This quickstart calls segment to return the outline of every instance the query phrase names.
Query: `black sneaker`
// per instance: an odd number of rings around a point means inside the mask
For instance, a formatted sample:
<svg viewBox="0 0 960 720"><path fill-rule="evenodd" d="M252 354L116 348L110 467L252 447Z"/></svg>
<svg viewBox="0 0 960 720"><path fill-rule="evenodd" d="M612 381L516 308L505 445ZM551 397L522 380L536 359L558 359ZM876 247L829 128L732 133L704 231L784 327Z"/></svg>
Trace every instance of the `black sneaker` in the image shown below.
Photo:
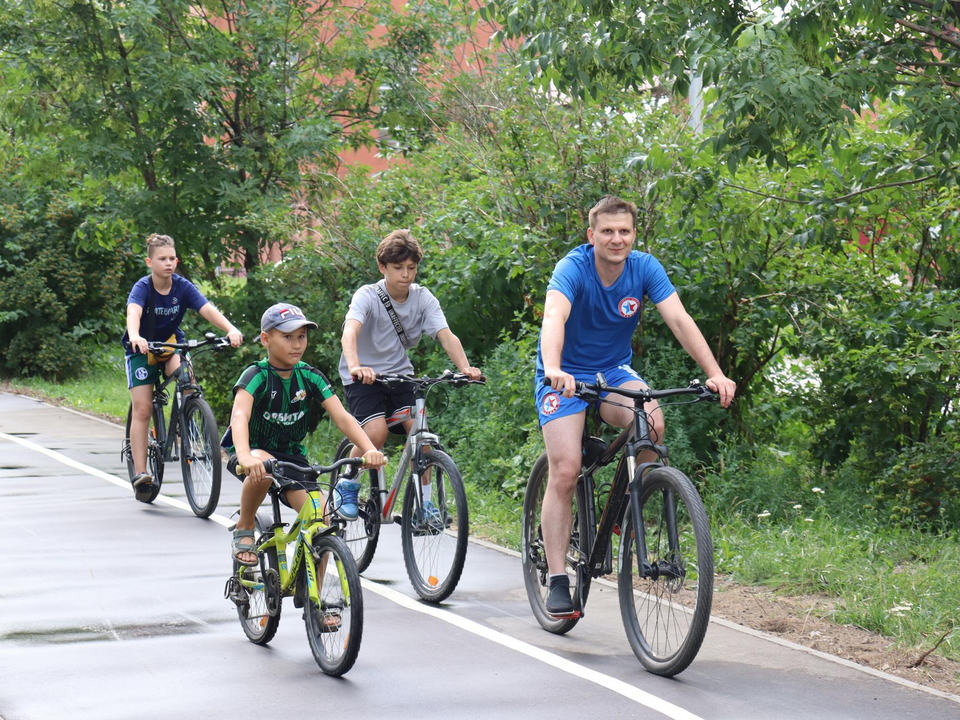
<svg viewBox="0 0 960 720"><path fill-rule="evenodd" d="M570 615L574 613L574 607L571 597L568 578L562 578L568 582L558 582L552 578L549 594L546 601L545 606L547 613L557 616Z"/></svg>
<svg viewBox="0 0 960 720"><path fill-rule="evenodd" d="M142 502L149 502L155 489L154 479L149 473L140 473L131 481L136 499Z"/></svg>

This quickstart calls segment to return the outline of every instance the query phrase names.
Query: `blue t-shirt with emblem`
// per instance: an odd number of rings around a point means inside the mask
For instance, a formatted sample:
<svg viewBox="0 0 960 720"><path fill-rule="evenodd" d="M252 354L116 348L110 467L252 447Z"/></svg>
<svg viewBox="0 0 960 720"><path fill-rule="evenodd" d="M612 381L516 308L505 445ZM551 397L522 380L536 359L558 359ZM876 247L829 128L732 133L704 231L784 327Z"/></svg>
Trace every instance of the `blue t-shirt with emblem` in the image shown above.
<svg viewBox="0 0 960 720"><path fill-rule="evenodd" d="M558 262L547 288L561 292L571 302L572 308L566 324L561 361L562 370L571 374L590 374L621 365L629 365L632 357L632 338L639 321L644 295L656 304L668 298L675 290L660 262L648 253L633 250L626 259L624 269L619 278L609 288L603 285L596 271L593 245L585 244L574 249ZM543 376L542 355L538 341L537 376Z"/></svg>
<svg viewBox="0 0 960 720"><path fill-rule="evenodd" d="M171 335L175 335L178 342L183 342L185 337L179 326L187 309L200 310L208 301L190 281L176 274L172 274L172 289L166 294L154 291L154 327L152 336L143 335L146 317L141 317L141 333L147 341L166 341ZM128 296L127 305L135 304L145 308L149 304L150 292L150 276L145 276L136 282ZM128 335L125 331L122 342L128 350Z"/></svg>

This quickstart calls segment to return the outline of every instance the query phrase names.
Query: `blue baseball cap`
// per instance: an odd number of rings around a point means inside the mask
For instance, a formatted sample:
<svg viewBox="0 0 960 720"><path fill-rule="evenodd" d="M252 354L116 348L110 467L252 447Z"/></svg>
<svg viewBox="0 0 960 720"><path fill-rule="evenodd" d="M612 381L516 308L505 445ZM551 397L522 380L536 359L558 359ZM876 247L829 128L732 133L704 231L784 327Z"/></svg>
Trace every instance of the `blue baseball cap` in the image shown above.
<svg viewBox="0 0 960 720"><path fill-rule="evenodd" d="M274 329L287 333L305 326L314 329L319 328L317 324L307 319L299 307L286 303L277 303L268 308L263 314L261 320L261 333Z"/></svg>

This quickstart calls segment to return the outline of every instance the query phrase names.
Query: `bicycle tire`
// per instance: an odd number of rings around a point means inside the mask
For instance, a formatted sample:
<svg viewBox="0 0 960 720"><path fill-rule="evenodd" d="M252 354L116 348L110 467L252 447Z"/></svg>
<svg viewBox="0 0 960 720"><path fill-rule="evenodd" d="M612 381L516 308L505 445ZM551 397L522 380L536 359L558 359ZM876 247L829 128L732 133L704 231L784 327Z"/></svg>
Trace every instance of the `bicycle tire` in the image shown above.
<svg viewBox="0 0 960 720"><path fill-rule="evenodd" d="M268 609L268 598L266 590L247 590L247 602L246 607L238 605L237 610L242 629L247 637L252 643L263 646L269 643L275 635L279 625L282 607L282 599L278 596L276 601L277 605L275 614L271 615ZM250 575L254 581L265 584L265 578L269 572L275 574L277 591L279 592L278 554L275 547L271 547L261 554L259 565L248 568L245 573ZM262 524L257 517L258 538L256 544L261 545L267 538L262 532ZM239 564L234 560L234 574L239 570Z"/></svg>
<svg viewBox="0 0 960 720"><path fill-rule="evenodd" d="M566 634L579 622L579 617L557 618L547 613L545 605L549 589L548 573L540 523L541 508L548 477L548 457L544 452L533 465L524 496L521 547L523 574L528 600L535 617L542 628L554 634ZM578 587L577 566L583 558L580 537L590 537L592 531L584 503L582 486L579 482L572 504L573 523L570 543L567 553L567 565L575 611L582 611Z"/></svg>
<svg viewBox="0 0 960 720"><path fill-rule="evenodd" d="M336 677L341 676L350 670L356 661L362 640L363 620L363 599L359 573L351 552L340 538L335 536L326 536L315 540L313 544L316 557L317 578L320 584L321 608L309 599L306 584L306 572L300 572L300 590L304 608L304 618L308 642L316 662L325 674ZM324 630L324 622L333 617L339 618L340 623L336 631Z"/></svg>
<svg viewBox="0 0 960 720"><path fill-rule="evenodd" d="M342 537L354 558L359 572L364 572L371 563L377 548L380 532L380 502L379 495L372 491L370 473L375 471L359 471L357 478L361 485L358 496L359 517L355 520L347 521ZM348 457L355 446L348 438L343 438L336 451L335 462Z"/></svg>
<svg viewBox="0 0 960 720"><path fill-rule="evenodd" d="M426 602L439 603L446 599L455 589L461 577L465 562L469 529L469 517L466 494L460 473L454 461L447 453L435 448L425 453L426 467L423 472L430 471L433 503L439 513L436 518L423 520L412 474L408 477L403 504L401 530L403 555L408 576L417 594Z"/></svg>
<svg viewBox="0 0 960 720"><path fill-rule="evenodd" d="M154 404L151 414L151 423L148 428L147 467L154 479L154 489L149 496L140 501L151 504L159 494L162 483L164 464L160 452L160 446L157 434L157 428L161 426L162 419L159 408ZM124 449L129 479L131 483L136 476L136 471L132 456L130 444L130 429L132 417L132 402L128 407L125 431Z"/></svg>
<svg viewBox="0 0 960 720"><path fill-rule="evenodd" d="M191 508L197 517L208 518L214 511L218 504L221 488L222 467L217 423L211 408L203 398L189 397L184 402L181 418L182 422L180 427L181 451L180 459L185 492ZM195 422L199 416L200 426Z"/></svg>
<svg viewBox="0 0 960 720"><path fill-rule="evenodd" d="M636 562L633 517L628 506L621 538L618 568L618 588L622 620L633 652L649 672L669 678L685 670L697 655L707 630L712 605L713 585L713 550L708 519L700 497L691 481L681 472L669 466L652 469L643 479L641 498L648 560L671 568L670 573L654 579L640 579ZM675 508L679 548L670 549L663 515L669 501Z"/></svg>

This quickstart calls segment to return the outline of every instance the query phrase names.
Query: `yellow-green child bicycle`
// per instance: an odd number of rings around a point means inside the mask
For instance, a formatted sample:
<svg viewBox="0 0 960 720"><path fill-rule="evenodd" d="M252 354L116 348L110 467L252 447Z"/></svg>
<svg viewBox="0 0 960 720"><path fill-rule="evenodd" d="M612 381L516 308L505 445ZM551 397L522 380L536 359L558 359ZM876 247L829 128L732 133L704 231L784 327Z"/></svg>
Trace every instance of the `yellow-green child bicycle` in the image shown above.
<svg viewBox="0 0 960 720"><path fill-rule="evenodd" d="M260 565L244 566L235 561L234 572L227 582L224 595L236 604L240 621L246 635L254 644L267 645L275 635L279 624L283 597L292 596L296 607L303 607L307 635L312 653L323 672L332 676L340 676L350 670L356 660L362 639L363 617L363 601L359 575L353 556L339 535L343 523L325 509L318 482L299 482L299 486L308 492L308 498L288 532L280 518L279 485L275 479L270 491L273 510L273 521L258 512L256 523L258 537L255 543ZM326 467L318 465L307 467L272 459L264 461L266 473L274 477L283 476L285 470L313 479L347 465L361 467L362 458L346 458ZM287 549L291 543L295 543L289 565ZM238 465L237 475L245 474ZM332 516L330 526L324 519Z"/></svg>

